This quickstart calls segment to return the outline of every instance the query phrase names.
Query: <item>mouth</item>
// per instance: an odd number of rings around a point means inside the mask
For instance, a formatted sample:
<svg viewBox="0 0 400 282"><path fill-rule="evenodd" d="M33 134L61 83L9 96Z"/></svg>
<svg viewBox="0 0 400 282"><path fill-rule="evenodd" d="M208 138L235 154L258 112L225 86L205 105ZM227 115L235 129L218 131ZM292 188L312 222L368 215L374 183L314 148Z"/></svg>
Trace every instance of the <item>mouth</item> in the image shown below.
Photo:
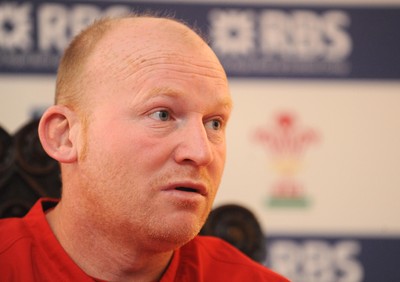
<svg viewBox="0 0 400 282"><path fill-rule="evenodd" d="M174 185L167 189L165 190L171 190L180 192L198 194L204 196L208 195L207 194L207 187L201 184L187 183L183 185L179 184Z"/></svg>
<svg viewBox="0 0 400 282"><path fill-rule="evenodd" d="M199 192L196 188L186 187L176 187L174 190L185 192L194 193L199 193Z"/></svg>

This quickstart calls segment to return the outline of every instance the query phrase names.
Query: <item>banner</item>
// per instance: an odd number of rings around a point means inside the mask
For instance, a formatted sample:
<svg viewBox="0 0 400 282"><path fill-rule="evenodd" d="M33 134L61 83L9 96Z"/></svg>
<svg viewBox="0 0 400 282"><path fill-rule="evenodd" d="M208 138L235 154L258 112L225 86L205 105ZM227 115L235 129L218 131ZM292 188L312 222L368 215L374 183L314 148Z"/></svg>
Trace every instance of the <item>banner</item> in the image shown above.
<svg viewBox="0 0 400 282"><path fill-rule="evenodd" d="M327 237L283 236L271 237L267 239L267 249L268 259L266 264L278 272L283 274L292 281L299 282L372 282L378 281L391 282L400 281L400 270L398 266L398 255L400 252L400 240L397 238L377 238Z"/></svg>
<svg viewBox="0 0 400 282"><path fill-rule="evenodd" d="M400 79L400 73L400 7L301 6L291 6L215 4L180 4L138 3L126 1L14 1L0 3L0 73L55 73L61 53L73 36L96 18L125 14L134 11L150 11L179 18L199 28L208 40L219 57L229 76L234 77L324 78L343 79Z"/></svg>
<svg viewBox="0 0 400 282"><path fill-rule="evenodd" d="M400 226L398 218L400 190L400 110L400 6L304 5L304 1L298 5L268 4L219 4L167 3L124 1L3 1L0 4L0 121L12 131L35 114L39 116L44 107L53 103L55 73L61 55L71 38L98 17L149 11L182 19L200 30L220 59L230 77L230 87L235 106L227 132L228 150L226 167L215 205L236 203L251 209L260 221L266 237L266 265L296 282L400 282Z"/></svg>

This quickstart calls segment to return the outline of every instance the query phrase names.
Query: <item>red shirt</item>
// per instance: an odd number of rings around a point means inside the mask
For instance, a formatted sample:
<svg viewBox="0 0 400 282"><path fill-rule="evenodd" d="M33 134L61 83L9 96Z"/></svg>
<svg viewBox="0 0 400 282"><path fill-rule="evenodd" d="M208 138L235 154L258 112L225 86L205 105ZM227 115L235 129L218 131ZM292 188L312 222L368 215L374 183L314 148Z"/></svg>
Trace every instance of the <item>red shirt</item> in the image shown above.
<svg viewBox="0 0 400 282"><path fill-rule="evenodd" d="M11 281L21 281L25 282L34 281L95 281L95 279L84 273L74 262L63 249L52 232L46 220L44 211L56 205L57 201L43 199L38 201L24 218L12 218L0 220L0 280L4 282ZM205 281L209 282L216 281L255 281L286 282L287 280L263 266L251 260L229 244L217 238L197 236L197 237L176 251L168 268L160 282L179 281Z"/></svg>

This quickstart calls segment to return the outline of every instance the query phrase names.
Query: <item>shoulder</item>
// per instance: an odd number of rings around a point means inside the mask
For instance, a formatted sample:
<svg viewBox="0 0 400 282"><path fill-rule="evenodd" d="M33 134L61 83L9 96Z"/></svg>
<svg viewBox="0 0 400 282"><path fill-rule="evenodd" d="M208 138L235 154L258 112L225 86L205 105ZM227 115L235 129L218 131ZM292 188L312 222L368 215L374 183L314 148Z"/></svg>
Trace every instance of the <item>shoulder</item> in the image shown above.
<svg viewBox="0 0 400 282"><path fill-rule="evenodd" d="M182 252L186 252L190 255L192 260L196 259L201 266L205 274L210 273L211 276L221 275L221 277L234 277L239 281L244 278L257 281L283 282L288 280L264 266L252 260L230 244L218 238L205 236L198 236L182 249ZM231 278L230 281L234 281Z"/></svg>
<svg viewBox="0 0 400 282"><path fill-rule="evenodd" d="M22 218L9 218L5 219L0 219L0 254L5 251L18 241L25 240L30 237L27 229Z"/></svg>
<svg viewBox="0 0 400 282"><path fill-rule="evenodd" d="M19 218L8 218L0 220L0 260L11 257L22 256L23 253L30 252L35 244L37 238L42 232L43 226L47 224L44 214L42 204L43 201L38 201L32 208L25 217Z"/></svg>
<svg viewBox="0 0 400 282"><path fill-rule="evenodd" d="M0 220L0 264L2 281L31 281L32 267L28 258L32 255L31 251L34 244L24 221L22 218L9 218Z"/></svg>

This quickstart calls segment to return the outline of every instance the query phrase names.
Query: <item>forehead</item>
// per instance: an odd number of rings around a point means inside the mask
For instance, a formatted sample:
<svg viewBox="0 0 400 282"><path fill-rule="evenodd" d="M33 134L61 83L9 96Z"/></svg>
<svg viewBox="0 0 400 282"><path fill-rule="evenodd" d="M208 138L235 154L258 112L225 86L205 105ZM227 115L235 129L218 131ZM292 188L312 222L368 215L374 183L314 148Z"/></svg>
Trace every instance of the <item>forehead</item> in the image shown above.
<svg viewBox="0 0 400 282"><path fill-rule="evenodd" d="M112 64L114 62L117 64L125 62L131 64L144 62L152 53L155 57L157 53L161 55L169 54L173 57L175 53L185 53L193 56L202 57L210 56L216 58L214 54L204 41L195 33L187 27L182 24L172 20L155 18L135 18L120 20L114 23L111 27L104 35L94 53L98 53L96 57L104 63Z"/></svg>
<svg viewBox="0 0 400 282"><path fill-rule="evenodd" d="M192 31L178 23L151 20L150 22L127 21L114 27L109 30L88 60L87 77L93 93L98 96L101 92L113 98L117 95L127 92L135 101L148 99L153 96L157 96L161 93L183 98L186 95L174 95L187 93L190 88L199 93L215 94L207 97L220 104L229 105L231 104L226 75L218 59L205 42Z"/></svg>
<svg viewBox="0 0 400 282"><path fill-rule="evenodd" d="M194 72L205 72L207 76L226 82L226 75L219 61L209 46L196 34L188 28L179 23L170 20L150 18L146 20L131 19L116 23L105 35L88 60L88 72L90 72L92 77L101 78L106 78L112 81L125 79L135 75L138 80L140 76L153 68L168 71L169 68L173 68L175 72L187 73Z"/></svg>

